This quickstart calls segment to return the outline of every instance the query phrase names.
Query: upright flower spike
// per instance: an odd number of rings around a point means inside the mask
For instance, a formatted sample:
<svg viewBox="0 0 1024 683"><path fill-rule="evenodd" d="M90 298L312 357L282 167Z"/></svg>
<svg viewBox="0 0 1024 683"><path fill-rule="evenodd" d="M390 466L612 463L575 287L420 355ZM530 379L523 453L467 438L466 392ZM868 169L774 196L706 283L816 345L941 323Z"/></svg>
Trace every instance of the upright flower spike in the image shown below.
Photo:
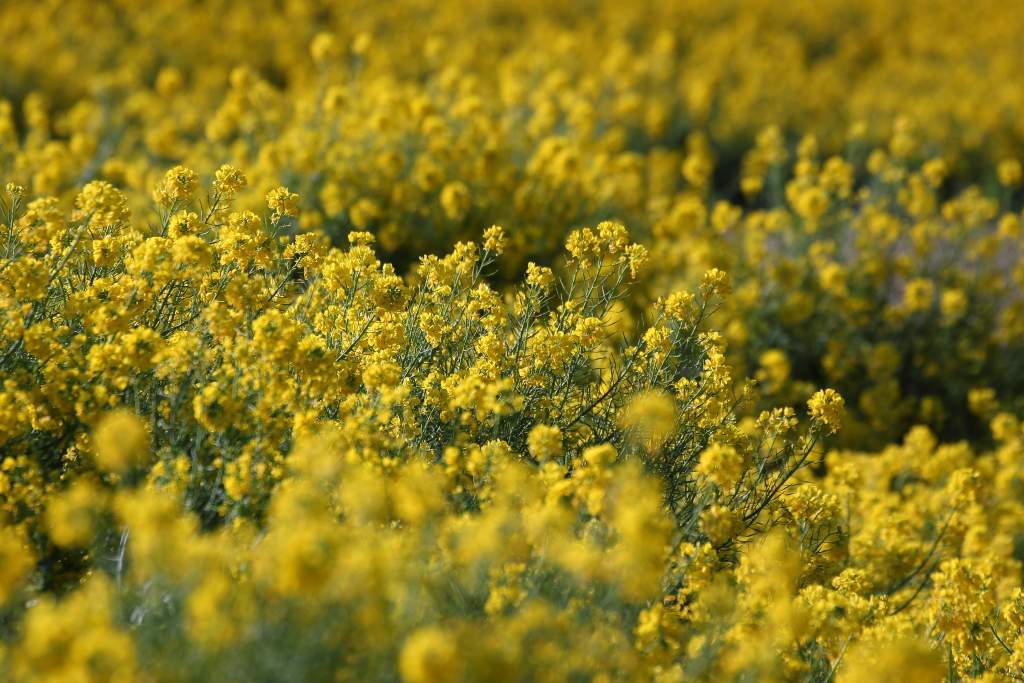
<svg viewBox="0 0 1024 683"><path fill-rule="evenodd" d="M822 426L826 434L837 432L841 424L841 420L845 412L845 400L832 389L824 389L815 393L807 403L812 419Z"/></svg>
<svg viewBox="0 0 1024 683"><path fill-rule="evenodd" d="M165 174L163 180L156 188L153 193L153 200L160 208L167 209L176 204L181 206L190 202L199 186L199 175L192 170L181 166L176 166Z"/></svg>
<svg viewBox="0 0 1024 683"><path fill-rule="evenodd" d="M266 197L267 204L273 213L273 219L277 220L286 215L294 217L298 217L298 209L299 195L290 192L286 187L279 187L269 192Z"/></svg>

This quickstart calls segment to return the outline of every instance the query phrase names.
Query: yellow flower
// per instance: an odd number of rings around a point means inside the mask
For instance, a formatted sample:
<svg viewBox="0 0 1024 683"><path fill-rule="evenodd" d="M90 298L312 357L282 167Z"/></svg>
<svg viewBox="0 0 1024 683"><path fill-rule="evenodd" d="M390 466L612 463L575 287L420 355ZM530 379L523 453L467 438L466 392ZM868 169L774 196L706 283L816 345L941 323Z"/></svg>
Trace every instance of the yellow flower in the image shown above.
<svg viewBox="0 0 1024 683"><path fill-rule="evenodd" d="M701 454L694 472L715 484L724 491L728 491L738 482L746 468L747 464L743 455L733 446L711 443Z"/></svg>
<svg viewBox="0 0 1024 683"><path fill-rule="evenodd" d="M814 421L823 426L826 434L834 433L839 429L842 417L845 413L843 398L832 389L818 390L808 401L809 413Z"/></svg>
<svg viewBox="0 0 1024 683"><path fill-rule="evenodd" d="M349 209L349 214L350 220L355 227L360 230L365 230L370 224L374 220L381 217L382 213L377 204L370 199L364 197L355 202Z"/></svg>
<svg viewBox="0 0 1024 683"><path fill-rule="evenodd" d="M459 221L463 219L471 206L471 197L469 189L462 181L454 181L446 184L442 189L440 196L440 202L445 214L450 220Z"/></svg>
<svg viewBox="0 0 1024 683"><path fill-rule="evenodd" d="M399 671L404 683L450 683L458 679L460 668L460 663L453 635L437 627L425 627L412 634L403 645L399 659Z"/></svg>
<svg viewBox="0 0 1024 683"><path fill-rule="evenodd" d="M563 443L561 431L558 427L538 424L530 432L528 436L528 442L530 453L537 461L543 463L560 458L563 453Z"/></svg>
<svg viewBox="0 0 1024 683"><path fill-rule="evenodd" d="M527 276L526 281L529 285L538 287L543 290L548 288L554 279L554 275L550 268L539 266L530 261L527 268Z"/></svg>
<svg viewBox="0 0 1024 683"><path fill-rule="evenodd" d="M199 185L199 178L197 173L182 166L177 166L166 173L163 183L154 193L154 197L158 204L164 205L170 201L179 200L184 203L190 202Z"/></svg>
<svg viewBox="0 0 1024 683"><path fill-rule="evenodd" d="M958 320L964 316L968 309L969 303L966 295L962 289L945 289L941 291L940 302L940 309L944 317L950 321L954 321Z"/></svg>
<svg viewBox="0 0 1024 683"><path fill-rule="evenodd" d="M763 391L768 394L779 392L790 375L791 365L785 352L780 349L769 349L762 353L759 359L759 363L762 369L755 374L755 378L764 385Z"/></svg>
<svg viewBox="0 0 1024 683"><path fill-rule="evenodd" d="M976 415L984 419L988 419L999 410L999 403L994 389L990 387L981 387L979 388L973 388L968 391L968 403L970 411Z"/></svg>
<svg viewBox="0 0 1024 683"><path fill-rule="evenodd" d="M369 49L372 42L372 36L366 32L359 32L353 39L351 46L351 51L354 56L364 56Z"/></svg>
<svg viewBox="0 0 1024 683"><path fill-rule="evenodd" d="M100 492L86 480L79 479L64 493L50 504L47 510L48 531L51 540L57 545L64 548L86 547L91 544L95 537L97 520L102 503Z"/></svg>
<svg viewBox="0 0 1024 683"><path fill-rule="evenodd" d="M283 187L279 187L269 192L266 197L267 204L272 211L275 219L285 215L294 217L298 216L298 210L297 205L300 197L297 194L289 192L287 188Z"/></svg>
<svg viewBox="0 0 1024 683"><path fill-rule="evenodd" d="M315 35L310 44L310 54L314 62L318 65L322 65L334 58L341 52L335 36L331 33L327 32L322 32Z"/></svg>
<svg viewBox="0 0 1024 683"><path fill-rule="evenodd" d="M213 187L224 199L229 200L249 183L245 175L237 169L225 164L220 167L216 172Z"/></svg>
<svg viewBox="0 0 1024 683"><path fill-rule="evenodd" d="M502 254L506 243L506 239L502 228L498 226L493 226L484 232L484 249L491 252L496 255Z"/></svg>
<svg viewBox="0 0 1024 683"><path fill-rule="evenodd" d="M110 412L103 418L92 433L93 453L96 463L101 470L108 472L124 472L149 460L150 454L149 449L150 437L142 421L132 413L122 408Z"/></svg>
<svg viewBox="0 0 1024 683"><path fill-rule="evenodd" d="M126 222L131 216L126 197L108 182L104 181L93 181L84 187L82 191L75 199L75 211L72 215L73 220L89 220L93 225L112 226L118 226Z"/></svg>
<svg viewBox="0 0 1024 683"><path fill-rule="evenodd" d="M904 294L904 303L908 311L914 312L921 311L926 311L932 307L934 296L934 285L931 280L924 278L915 278L906 283Z"/></svg>
<svg viewBox="0 0 1024 683"><path fill-rule="evenodd" d="M732 290L728 274L716 268L713 268L705 272L700 285L701 296L706 300L716 297L722 297L731 293Z"/></svg>
<svg viewBox="0 0 1024 683"><path fill-rule="evenodd" d="M1016 159L1007 159L1000 162L997 168L997 175L1000 183L1005 186L1010 187L1019 187L1024 179L1024 170L1020 161Z"/></svg>

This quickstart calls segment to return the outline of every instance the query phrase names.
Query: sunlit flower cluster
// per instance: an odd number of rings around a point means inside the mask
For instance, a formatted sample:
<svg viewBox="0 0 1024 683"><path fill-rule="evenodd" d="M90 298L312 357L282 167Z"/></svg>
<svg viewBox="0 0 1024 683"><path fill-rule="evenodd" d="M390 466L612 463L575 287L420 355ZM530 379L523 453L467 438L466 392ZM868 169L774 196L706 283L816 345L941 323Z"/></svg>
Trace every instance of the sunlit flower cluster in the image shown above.
<svg viewBox="0 0 1024 683"><path fill-rule="evenodd" d="M13 2L0 7L0 682L49 683L280 681L766 683L1024 681L1024 240L1023 10L1000 0L865 0L589 3L260 0L245 2Z"/></svg>

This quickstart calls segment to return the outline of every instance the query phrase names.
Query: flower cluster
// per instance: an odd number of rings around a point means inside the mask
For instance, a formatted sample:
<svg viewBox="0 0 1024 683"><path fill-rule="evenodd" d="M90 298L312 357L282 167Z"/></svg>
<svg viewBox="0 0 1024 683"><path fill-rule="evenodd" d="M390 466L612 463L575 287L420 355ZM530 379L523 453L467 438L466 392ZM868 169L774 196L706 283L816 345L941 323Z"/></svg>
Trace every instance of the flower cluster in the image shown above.
<svg viewBox="0 0 1024 683"><path fill-rule="evenodd" d="M323 618L331 637L302 644L311 664L331 650L329 671L357 673L395 665L406 680L435 680L434 667L490 670L447 651L478 627L498 646L513 623L531 640L562 619L608 623L587 647L616 647L620 662L569 656L580 644L560 631L566 672L619 674L650 669L653 660L635 660L631 616L646 605L694 591L679 553L699 550L724 568L768 525L794 475L821 458L820 439L837 428L842 400L830 390L815 396L800 434L792 412L767 413L746 432L738 428L737 409L753 398L752 384L735 391L720 336L706 325L728 290L725 273L710 270L698 296L677 292L627 341L615 334L614 310L630 295L647 255L621 225L609 222L570 234L562 276L533 265L524 282L501 295L486 276L507 240L500 226L487 229L483 246L462 241L445 257L424 256L411 281L375 257L371 233L350 232L348 249L328 248L312 234L287 237L289 191L271 191L264 216L234 210L226 180L244 187L243 173L222 167L203 199L198 174L179 166L166 174L154 195L161 221L143 232L134 226L120 193L101 180L85 187L68 217L49 199L4 204L3 369L0 493L4 566L1 588L14 626L2 666L19 682L64 677L130 676L141 667L171 672L182 647L196 654L186 680L201 670L235 676L292 646L274 635ZM531 678L540 662L521 659L518 677ZM350 661L339 643L359 648L366 658ZM81 621L95 625L86 637L71 627Z"/></svg>
<svg viewBox="0 0 1024 683"><path fill-rule="evenodd" d="M1023 13L1001 0L872 0L552 3L292 0L108 2L11 0L0 5L0 495L0 680L15 683L258 681L774 683L1024 681L1024 130L1020 125Z"/></svg>
<svg viewBox="0 0 1024 683"><path fill-rule="evenodd" d="M652 214L656 259L649 277L657 293L709 285L708 272L728 271L734 291L718 319L737 373L759 379L762 408L802 405L818 387L834 387L847 399L848 422L839 439L852 448L881 448L917 424L925 424L945 439L985 440L988 422L1000 409L1018 413L1024 389L1024 314L1021 216L1012 184L986 195L979 185L962 186L951 181L949 161L943 156L912 155L923 144L918 130L902 120L886 147L869 148L851 144L843 154L822 159L816 139L807 135L795 145L793 164L773 145L783 145L778 129L768 129L748 155L746 183L743 200L716 199L691 189L679 193ZM998 164L1004 181L1008 165Z"/></svg>

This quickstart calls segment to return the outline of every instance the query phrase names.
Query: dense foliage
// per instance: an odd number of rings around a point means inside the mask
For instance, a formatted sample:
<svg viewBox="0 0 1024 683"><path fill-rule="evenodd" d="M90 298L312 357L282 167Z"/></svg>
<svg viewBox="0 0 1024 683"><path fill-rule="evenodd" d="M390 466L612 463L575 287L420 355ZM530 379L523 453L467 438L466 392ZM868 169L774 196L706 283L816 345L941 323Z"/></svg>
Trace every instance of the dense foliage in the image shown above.
<svg viewBox="0 0 1024 683"><path fill-rule="evenodd" d="M1024 679L1024 267L1020 266L1024 89L1016 79L1024 10L1005 1L645 2L154 2L53 0L0 6L0 528L0 680L28 683L247 681L709 681L1003 681Z"/></svg>

